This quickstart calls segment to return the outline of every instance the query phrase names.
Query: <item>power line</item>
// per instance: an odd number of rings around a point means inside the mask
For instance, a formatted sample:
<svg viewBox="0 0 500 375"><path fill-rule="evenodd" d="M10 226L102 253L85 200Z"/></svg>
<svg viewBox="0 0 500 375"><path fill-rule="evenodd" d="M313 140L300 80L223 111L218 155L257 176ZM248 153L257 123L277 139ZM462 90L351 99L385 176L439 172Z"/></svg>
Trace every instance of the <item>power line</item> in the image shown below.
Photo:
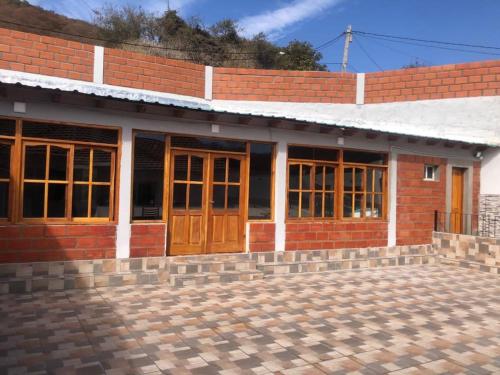
<svg viewBox="0 0 500 375"><path fill-rule="evenodd" d="M355 35L354 38L357 43L357 44L364 53L376 67L380 70L384 70L371 56L363 46L359 40Z"/></svg>
<svg viewBox="0 0 500 375"><path fill-rule="evenodd" d="M353 33L388 38L421 42L448 45L464 47L487 49L499 50L500 52L500 47L469 44L464 43L450 42L431 40L406 37L392 35L384 34L373 33L361 31L353 31Z"/></svg>
<svg viewBox="0 0 500 375"><path fill-rule="evenodd" d="M332 45L339 40L344 36L345 32L343 32L336 37L328 41L327 41L320 45L314 48L317 51L323 49Z"/></svg>
<svg viewBox="0 0 500 375"><path fill-rule="evenodd" d="M393 39L382 37L368 35L364 33L364 37L374 39L403 44L412 45L423 47L455 51L467 53L478 54L492 56L500 56L500 53L488 52L482 51L478 51L462 49L435 45L419 43L410 41Z"/></svg>

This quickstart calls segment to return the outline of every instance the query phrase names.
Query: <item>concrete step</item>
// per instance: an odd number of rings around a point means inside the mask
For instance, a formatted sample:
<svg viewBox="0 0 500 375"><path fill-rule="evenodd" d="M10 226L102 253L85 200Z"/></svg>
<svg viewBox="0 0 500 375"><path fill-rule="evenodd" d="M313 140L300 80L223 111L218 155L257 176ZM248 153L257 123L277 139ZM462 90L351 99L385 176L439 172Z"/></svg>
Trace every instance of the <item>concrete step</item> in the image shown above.
<svg viewBox="0 0 500 375"><path fill-rule="evenodd" d="M257 270L242 270L240 271L206 272L186 274L170 274L169 279L170 285L174 287L182 287L194 285L204 285L210 283L227 283L241 281L261 280L264 276L262 272Z"/></svg>
<svg viewBox="0 0 500 375"><path fill-rule="evenodd" d="M179 262L173 261L168 265L167 269L170 274L191 274L212 272L213 273L228 271L243 271L256 270L257 261L245 260L227 261L229 260L221 261L190 260L186 262Z"/></svg>
<svg viewBox="0 0 500 375"><path fill-rule="evenodd" d="M191 255L175 256L169 257L169 262L176 263L186 263L209 262L236 262L248 260L251 260L250 254L246 253L220 253L216 254Z"/></svg>

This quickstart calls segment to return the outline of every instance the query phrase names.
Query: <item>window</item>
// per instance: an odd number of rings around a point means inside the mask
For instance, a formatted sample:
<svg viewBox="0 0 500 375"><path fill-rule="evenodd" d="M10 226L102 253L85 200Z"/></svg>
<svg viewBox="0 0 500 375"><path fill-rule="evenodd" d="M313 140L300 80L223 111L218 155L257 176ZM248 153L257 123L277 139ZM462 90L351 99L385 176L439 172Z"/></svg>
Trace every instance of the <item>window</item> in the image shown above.
<svg viewBox="0 0 500 375"><path fill-rule="evenodd" d="M11 151L11 144L6 141L0 140L0 220L8 218L9 208L10 175Z"/></svg>
<svg viewBox="0 0 500 375"><path fill-rule="evenodd" d="M384 218L384 205L386 190L387 159L386 154L361 151L343 150L333 150L322 148L309 148L302 146L289 146L288 179L288 218L295 219L305 218L326 219L332 219L337 217L350 218Z"/></svg>
<svg viewBox="0 0 500 375"><path fill-rule="evenodd" d="M132 216L133 220L161 220L163 217L163 212L165 157L166 136L163 134L141 132L135 134L134 140L133 199L133 209Z"/></svg>
<svg viewBox="0 0 500 375"><path fill-rule="evenodd" d="M119 137L119 131L115 129L75 125L51 124L50 123L18 120L18 128L14 119L0 119L0 219L8 219L14 222L25 221L49 222L90 221L113 221L114 187L117 144ZM10 169L11 159L21 160L14 173ZM19 173L20 183L13 184L11 175ZM19 196L19 202L13 207L13 195Z"/></svg>
<svg viewBox="0 0 500 375"><path fill-rule="evenodd" d="M439 172L439 169L437 165L425 165L424 168L424 180L427 181L438 181L439 177L438 170Z"/></svg>
<svg viewBox="0 0 500 375"><path fill-rule="evenodd" d="M272 180L273 158L273 153L274 145L263 143L250 143L250 164L249 187L249 199L248 210L249 208L248 218L253 220L264 219L271 219L272 215L271 211L272 191Z"/></svg>

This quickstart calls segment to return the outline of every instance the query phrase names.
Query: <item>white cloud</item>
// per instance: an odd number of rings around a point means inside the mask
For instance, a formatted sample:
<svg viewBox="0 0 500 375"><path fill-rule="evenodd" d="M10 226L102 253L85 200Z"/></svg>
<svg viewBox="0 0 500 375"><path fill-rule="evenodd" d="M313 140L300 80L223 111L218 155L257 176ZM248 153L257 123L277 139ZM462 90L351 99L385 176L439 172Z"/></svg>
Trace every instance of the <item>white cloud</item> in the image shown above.
<svg viewBox="0 0 500 375"><path fill-rule="evenodd" d="M304 20L319 15L327 9L340 3L344 0L295 0L289 4L274 10L251 16L246 17L240 20L238 24L241 29L241 34L246 37L251 37L261 32L265 33L272 39L282 34L285 28Z"/></svg>

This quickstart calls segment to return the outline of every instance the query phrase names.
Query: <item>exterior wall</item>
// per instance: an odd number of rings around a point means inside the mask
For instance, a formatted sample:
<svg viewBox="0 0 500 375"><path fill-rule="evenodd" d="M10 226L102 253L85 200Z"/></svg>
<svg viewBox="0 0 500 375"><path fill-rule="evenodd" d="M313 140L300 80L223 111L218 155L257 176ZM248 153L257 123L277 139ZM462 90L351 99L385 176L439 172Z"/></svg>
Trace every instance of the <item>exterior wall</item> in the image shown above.
<svg viewBox="0 0 500 375"><path fill-rule="evenodd" d="M79 224L75 225L6 225L0 226L0 263L66 260L115 258L116 226L111 224L101 225L94 225Z"/></svg>
<svg viewBox="0 0 500 375"><path fill-rule="evenodd" d="M356 94L356 75L351 73L310 72L232 68L215 68L213 80L213 98L227 100L273 101L282 102L304 102L327 103L354 103Z"/></svg>
<svg viewBox="0 0 500 375"><path fill-rule="evenodd" d="M163 92L173 93L197 97L204 97L205 89L205 68L201 65L156 56L146 55L134 52L106 48L104 54L104 83L112 85Z"/></svg>
<svg viewBox="0 0 500 375"><path fill-rule="evenodd" d="M496 274L500 274L500 239L479 237L475 236L446 233L434 232L433 237L433 245L437 250L442 263L457 265L461 267L470 268L482 271Z"/></svg>
<svg viewBox="0 0 500 375"><path fill-rule="evenodd" d="M263 223L251 222L249 224L250 228L249 251L252 252L275 251L275 223Z"/></svg>
<svg viewBox="0 0 500 375"><path fill-rule="evenodd" d="M357 248L383 246L387 246L388 232L388 226L386 221L339 222L311 222L307 221L301 222L299 221L295 223L289 222L286 225L286 250L313 250L326 249Z"/></svg>
<svg viewBox="0 0 500 375"><path fill-rule="evenodd" d="M396 242L399 245L432 243L432 233L434 226L434 210L444 212L446 208L446 159L442 158L411 155L400 154L398 157L397 195L396 200L397 207ZM425 164L433 164L439 166L439 181L424 181L423 176Z"/></svg>
<svg viewBox="0 0 500 375"><path fill-rule="evenodd" d="M482 96L492 96L500 94L500 61L486 61L484 62L415 68L371 73L366 73L365 94L365 103L377 103L434 99L439 99Z"/></svg>
<svg viewBox="0 0 500 375"><path fill-rule="evenodd" d="M0 69L5 69L37 74L87 81L93 81L94 47L90 45L51 37L0 28Z"/></svg>
<svg viewBox="0 0 500 375"><path fill-rule="evenodd" d="M131 224L130 249L130 257L147 257L164 256L166 247L165 240L166 242L166 225L162 223L141 224Z"/></svg>

